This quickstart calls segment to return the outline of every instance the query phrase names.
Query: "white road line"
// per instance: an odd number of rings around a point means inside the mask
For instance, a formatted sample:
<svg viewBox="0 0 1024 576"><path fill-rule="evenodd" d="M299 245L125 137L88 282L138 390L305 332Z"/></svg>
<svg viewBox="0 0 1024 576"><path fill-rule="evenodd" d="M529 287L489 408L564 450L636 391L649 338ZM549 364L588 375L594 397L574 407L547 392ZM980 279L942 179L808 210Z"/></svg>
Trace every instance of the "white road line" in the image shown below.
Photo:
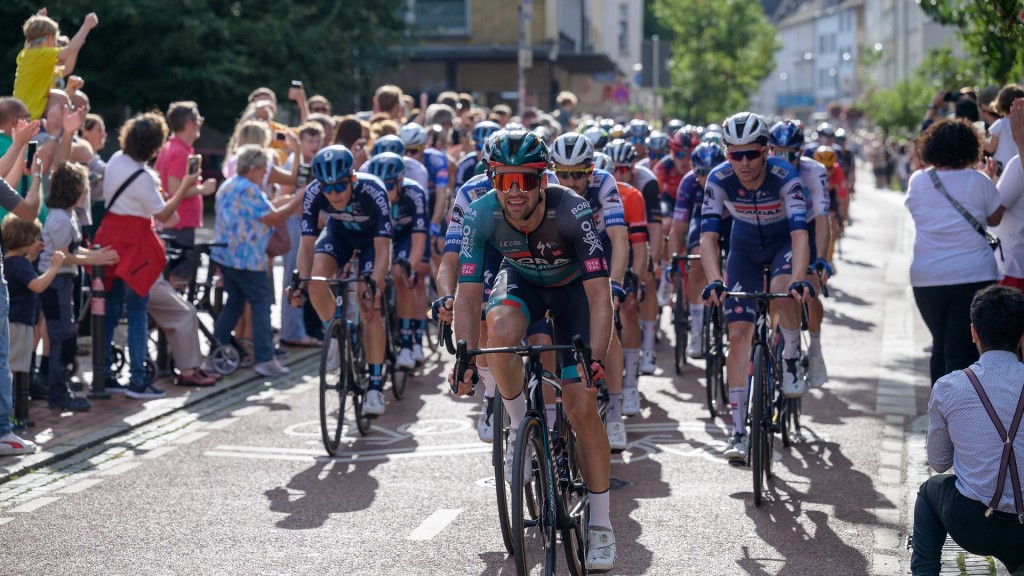
<svg viewBox="0 0 1024 576"><path fill-rule="evenodd" d="M54 492L58 494L76 494L101 483L105 480L97 478L87 478L70 485L60 490Z"/></svg>
<svg viewBox="0 0 1024 576"><path fill-rule="evenodd" d="M208 424L203 428L206 430L219 430L224 429L232 425L240 419L238 418L227 417L229 418L225 418L219 419Z"/></svg>
<svg viewBox="0 0 1024 576"><path fill-rule="evenodd" d="M171 441L173 444L182 445L189 444L198 440L204 438L209 435L209 432L201 431L197 431L182 436L176 439Z"/></svg>
<svg viewBox="0 0 1024 576"><path fill-rule="evenodd" d="M489 446L474 444L469 447L461 447L457 445L448 448L430 449L422 449L406 448L394 450L372 450L340 453L334 458L324 455L322 451L314 450L282 450L269 451L265 449L249 447L228 447L222 446L204 453L205 456L310 462L310 461L323 462L349 463L373 460L386 460L488 453L493 449Z"/></svg>
<svg viewBox="0 0 1024 576"><path fill-rule="evenodd" d="M61 499L58 497L40 497L10 509L6 512L15 513L27 513L32 512L42 507L57 501Z"/></svg>
<svg viewBox="0 0 1024 576"><path fill-rule="evenodd" d="M4 525L5 524L14 520L14 518L10 518L4 517L6 518L0 518L0 526Z"/></svg>
<svg viewBox="0 0 1024 576"><path fill-rule="evenodd" d="M162 446L148 451L144 454L140 456L140 458L149 459L155 459L160 457L164 455L177 449L177 446Z"/></svg>
<svg viewBox="0 0 1024 576"><path fill-rule="evenodd" d="M123 473L142 465L142 462L135 462L129 461L98 472L98 474L105 476L111 476Z"/></svg>
<svg viewBox="0 0 1024 576"><path fill-rule="evenodd" d="M462 511L458 509L442 509L435 512L426 519L408 536L408 540L428 541L445 529Z"/></svg>

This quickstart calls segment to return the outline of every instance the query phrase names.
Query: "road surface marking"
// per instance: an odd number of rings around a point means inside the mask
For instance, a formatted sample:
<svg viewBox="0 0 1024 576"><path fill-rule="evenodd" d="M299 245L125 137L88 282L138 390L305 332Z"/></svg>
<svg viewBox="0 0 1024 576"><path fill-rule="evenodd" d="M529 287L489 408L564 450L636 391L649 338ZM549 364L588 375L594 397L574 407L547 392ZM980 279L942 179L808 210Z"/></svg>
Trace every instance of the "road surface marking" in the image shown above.
<svg viewBox="0 0 1024 576"><path fill-rule="evenodd" d="M57 501L61 499L58 497L40 497L10 509L6 512L15 513L27 513L32 512L44 506Z"/></svg>
<svg viewBox="0 0 1024 576"><path fill-rule="evenodd" d="M95 478L87 478L70 485L60 490L54 492L58 494L73 494L81 492L103 482L103 479Z"/></svg>
<svg viewBox="0 0 1024 576"><path fill-rule="evenodd" d="M109 476L118 475L142 465L142 462L136 462L128 461L98 472L99 475Z"/></svg>
<svg viewBox="0 0 1024 576"><path fill-rule="evenodd" d="M155 459L160 457L164 455L177 449L177 446L162 446L151 450L140 456L140 458L149 459Z"/></svg>
<svg viewBox="0 0 1024 576"><path fill-rule="evenodd" d="M225 418L219 419L208 424L203 428L206 430L219 430L224 429L232 425L237 422L240 418L227 417L229 418Z"/></svg>
<svg viewBox="0 0 1024 576"><path fill-rule="evenodd" d="M462 511L458 509L443 509L435 512L426 519L408 536L408 540L428 541L445 529Z"/></svg>
<svg viewBox="0 0 1024 576"><path fill-rule="evenodd" d="M417 458L468 454L489 453L493 449L489 446L480 443L432 447L408 447L388 449L341 452L334 458L325 455L322 450L239 446L218 446L213 450L205 452L206 456L300 461L307 462L311 461L326 462L332 461L346 463L368 460L383 460L407 458Z"/></svg>
<svg viewBox="0 0 1024 576"><path fill-rule="evenodd" d="M173 444L182 445L189 444L205 437L208 436L209 432L203 431L197 431L182 436L178 438L171 441Z"/></svg>
<svg viewBox="0 0 1024 576"><path fill-rule="evenodd" d="M0 518L0 526L4 525L5 524L14 520L14 518Z"/></svg>

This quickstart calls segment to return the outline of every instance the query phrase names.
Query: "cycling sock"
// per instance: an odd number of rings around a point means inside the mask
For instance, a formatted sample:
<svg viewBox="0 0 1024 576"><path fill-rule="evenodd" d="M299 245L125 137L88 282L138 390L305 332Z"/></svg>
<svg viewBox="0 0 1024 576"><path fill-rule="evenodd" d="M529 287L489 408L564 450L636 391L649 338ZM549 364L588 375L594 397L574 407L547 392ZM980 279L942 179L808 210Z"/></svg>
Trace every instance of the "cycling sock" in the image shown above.
<svg viewBox="0 0 1024 576"><path fill-rule="evenodd" d="M692 337L700 337L703 328L704 306L701 304L689 304L689 311L691 319L691 329Z"/></svg>
<svg viewBox="0 0 1024 576"><path fill-rule="evenodd" d="M412 348L412 329L411 325L413 321L407 318L402 318L400 321L400 344L401 348Z"/></svg>
<svg viewBox="0 0 1024 576"><path fill-rule="evenodd" d="M809 332L809 337L808 356L822 356L820 338L820 333Z"/></svg>
<svg viewBox="0 0 1024 576"><path fill-rule="evenodd" d="M495 381L491 369L487 366L478 366L477 368L480 381L484 384L484 396L488 398L493 398L495 393Z"/></svg>
<svg viewBox="0 0 1024 576"><path fill-rule="evenodd" d="M590 510L589 527L602 527L610 529L611 525L609 517L610 505L609 491L598 492L588 491L588 499Z"/></svg>
<svg viewBox="0 0 1024 576"><path fill-rule="evenodd" d="M729 399L732 409L732 414L734 426L734 433L745 434L747 433L745 421L746 417L748 399L746 388L729 388Z"/></svg>
<svg viewBox="0 0 1024 576"><path fill-rule="evenodd" d="M608 392L609 399L607 413L607 420L610 422L622 421L622 407L623 393L616 393Z"/></svg>
<svg viewBox="0 0 1024 576"><path fill-rule="evenodd" d="M653 351L655 342L655 331L657 322L653 320L643 320L641 322L643 335L642 336L642 350L646 352L649 351Z"/></svg>
<svg viewBox="0 0 1024 576"><path fill-rule="evenodd" d="M634 389L638 388L639 365L640 353L640 349L623 349L625 371L623 384L624 388Z"/></svg>
<svg viewBox="0 0 1024 576"><path fill-rule="evenodd" d="M413 330L413 344L416 345L417 344L422 345L424 333L424 327L425 321L422 319L414 319L410 321L412 322L411 326Z"/></svg>
<svg viewBox="0 0 1024 576"><path fill-rule="evenodd" d="M545 404L545 408L546 422L549 429L554 429L556 418L556 404Z"/></svg>
<svg viewBox="0 0 1024 576"><path fill-rule="evenodd" d="M782 355L782 359L793 359L799 357L799 351L800 335L799 330L789 330L780 326L784 341L784 347Z"/></svg>
<svg viewBox="0 0 1024 576"><path fill-rule="evenodd" d="M369 390L382 391L383 385L383 364L369 364Z"/></svg>
<svg viewBox="0 0 1024 576"><path fill-rule="evenodd" d="M515 398L507 399L502 396L502 402L506 412L509 416L510 430L517 431L526 413L526 398L521 390Z"/></svg>

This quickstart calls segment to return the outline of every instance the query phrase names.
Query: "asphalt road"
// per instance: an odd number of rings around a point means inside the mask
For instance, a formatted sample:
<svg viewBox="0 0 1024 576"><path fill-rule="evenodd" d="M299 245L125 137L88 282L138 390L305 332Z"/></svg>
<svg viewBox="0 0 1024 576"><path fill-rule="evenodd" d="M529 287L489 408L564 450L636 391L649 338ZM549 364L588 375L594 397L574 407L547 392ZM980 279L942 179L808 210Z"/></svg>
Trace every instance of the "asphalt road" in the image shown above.
<svg viewBox="0 0 1024 576"><path fill-rule="evenodd" d="M401 402L388 395L388 410L366 438L348 437L340 457L327 459L319 440L316 390L312 362L301 365L310 376L256 384L148 426L68 462L0 487L0 491L21 489L20 498L0 508L0 565L11 574L300 574L490 575L515 573L503 549L495 511L489 446L477 441L474 424L480 400L455 400L441 380L449 365L434 358ZM863 190L853 206L856 222L843 242L823 339L831 381L822 389L810 391L804 399L804 440L788 449L776 440L775 469L763 506L753 506L750 468L730 466L718 456L727 441L728 425L722 418L710 420L703 404L703 366L688 366L683 377L673 376L669 337L663 336L657 351L664 371L642 379L643 413L627 420L631 448L614 460L612 474L625 485L612 492L612 519L619 547L615 574L794 574L897 574L906 558L900 546L908 521L908 463L922 458L908 451L906 431L925 405L923 334L906 282L909 232L900 194Z"/></svg>

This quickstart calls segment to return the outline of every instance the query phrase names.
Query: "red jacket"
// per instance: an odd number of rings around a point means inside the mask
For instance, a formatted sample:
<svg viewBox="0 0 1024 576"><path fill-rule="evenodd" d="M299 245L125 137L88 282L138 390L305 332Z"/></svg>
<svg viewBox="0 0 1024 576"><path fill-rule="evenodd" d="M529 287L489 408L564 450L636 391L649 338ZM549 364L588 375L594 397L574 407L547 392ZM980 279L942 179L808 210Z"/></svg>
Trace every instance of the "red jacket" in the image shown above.
<svg viewBox="0 0 1024 576"><path fill-rule="evenodd" d="M105 280L106 288L110 290L112 279L118 278L125 282L139 297L145 297L162 273L166 262L166 252L161 242L154 231L152 218L106 213L94 238L94 243L103 246L109 246L119 254L119 262L111 267L107 267Z"/></svg>

